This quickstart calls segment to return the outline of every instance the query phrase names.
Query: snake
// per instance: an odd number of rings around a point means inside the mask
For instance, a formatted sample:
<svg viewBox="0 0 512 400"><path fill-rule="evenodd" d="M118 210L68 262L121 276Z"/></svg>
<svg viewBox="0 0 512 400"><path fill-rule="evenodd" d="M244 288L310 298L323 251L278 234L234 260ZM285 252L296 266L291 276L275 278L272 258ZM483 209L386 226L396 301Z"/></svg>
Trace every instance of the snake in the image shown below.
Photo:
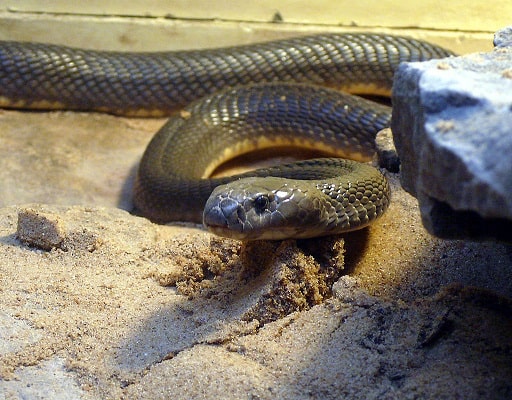
<svg viewBox="0 0 512 400"><path fill-rule="evenodd" d="M390 189L387 180L379 170L366 163L375 153L375 134L390 124L391 108L347 93L389 95L395 72L401 62L421 61L454 55L449 51L436 45L406 37L373 33L326 33L252 44L209 49L160 52L122 52L89 50L49 44L5 41L0 43L0 106L5 108L62 109L105 112L131 116L151 116L172 115L150 141L141 159L134 184L133 197L136 212L156 222L187 221L202 223L211 231L219 235L244 240L303 238L338 234L366 227L384 213L390 203ZM318 149L325 157L269 167L227 177L211 178L212 172L229 159L259 149L290 147Z"/></svg>

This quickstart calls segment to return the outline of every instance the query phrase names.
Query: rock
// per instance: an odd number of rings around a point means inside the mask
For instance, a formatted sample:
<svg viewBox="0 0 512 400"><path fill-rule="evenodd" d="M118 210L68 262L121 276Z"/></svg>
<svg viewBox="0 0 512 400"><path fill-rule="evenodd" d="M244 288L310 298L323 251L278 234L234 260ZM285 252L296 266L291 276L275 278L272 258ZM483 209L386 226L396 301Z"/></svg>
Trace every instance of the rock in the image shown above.
<svg viewBox="0 0 512 400"><path fill-rule="evenodd" d="M27 208L20 211L18 214L17 237L24 243L46 250L50 250L53 248L63 248L62 244L65 238L65 232L66 228L64 227L61 219L57 215L53 215L29 208Z"/></svg>
<svg viewBox="0 0 512 400"><path fill-rule="evenodd" d="M497 32L495 42L497 46L493 52L473 54L422 63L406 63L401 65L395 77L392 99L394 105L391 125L398 154L401 160L401 182L404 188L418 199L424 225L431 234L444 238L493 239L512 241L512 136L510 130L512 121L512 28Z"/></svg>
<svg viewBox="0 0 512 400"><path fill-rule="evenodd" d="M385 128L377 133L375 141L376 141L376 163L382 168L384 168L389 171L395 173L399 172L400 160L397 154L395 146L393 141L393 137L392 132L390 128Z"/></svg>
<svg viewBox="0 0 512 400"><path fill-rule="evenodd" d="M512 46L512 26L510 26L496 32L495 34L493 43L496 48L503 47L508 47Z"/></svg>

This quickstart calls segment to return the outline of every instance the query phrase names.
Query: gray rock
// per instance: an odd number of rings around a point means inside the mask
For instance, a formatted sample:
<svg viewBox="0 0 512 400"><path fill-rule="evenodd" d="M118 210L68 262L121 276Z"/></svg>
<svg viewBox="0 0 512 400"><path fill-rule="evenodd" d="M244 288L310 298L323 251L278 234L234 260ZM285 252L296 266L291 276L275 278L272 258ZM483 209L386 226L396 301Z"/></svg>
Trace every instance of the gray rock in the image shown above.
<svg viewBox="0 0 512 400"><path fill-rule="evenodd" d="M504 47L508 47L512 46L512 26L510 26L500 30L495 33L493 43L496 48Z"/></svg>
<svg viewBox="0 0 512 400"><path fill-rule="evenodd" d="M384 168L391 172L395 173L399 172L400 162L393 140L392 132L390 128L385 128L377 133L375 141L376 143L376 163L382 168Z"/></svg>
<svg viewBox="0 0 512 400"><path fill-rule="evenodd" d="M404 188L418 199L424 225L434 235L444 238L493 239L512 241L512 49L512 28L497 32L495 42L498 46L493 52L473 54L422 63L408 63L401 65L395 77L392 98L394 108L391 125L398 154L401 160L401 182Z"/></svg>

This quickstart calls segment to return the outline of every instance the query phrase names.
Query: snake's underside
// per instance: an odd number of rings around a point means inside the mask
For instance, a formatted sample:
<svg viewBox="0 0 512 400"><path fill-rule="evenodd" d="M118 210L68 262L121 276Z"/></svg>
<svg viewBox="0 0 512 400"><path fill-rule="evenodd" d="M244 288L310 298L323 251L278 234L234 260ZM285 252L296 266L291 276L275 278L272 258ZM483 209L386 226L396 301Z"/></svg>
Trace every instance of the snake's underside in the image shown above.
<svg viewBox="0 0 512 400"><path fill-rule="evenodd" d="M245 239L307 237L337 233L363 227L383 213L389 201L389 188L382 174L366 165L339 159L320 159L261 170L240 176L212 180L206 178L221 163L234 156L260 148L283 146L313 147L333 156L366 160L374 153L374 138L377 131L389 125L391 109L320 86L366 93L387 94L390 90L394 73L400 62L446 57L452 53L433 45L403 37L374 34L327 34L222 49L153 53L98 52L44 44L0 42L0 106L18 108L94 110L127 115L163 115L187 107L173 116L155 136L144 153L135 184L134 203L140 213L161 222L176 220L204 221L215 233ZM276 177L262 182L247 175Z"/></svg>

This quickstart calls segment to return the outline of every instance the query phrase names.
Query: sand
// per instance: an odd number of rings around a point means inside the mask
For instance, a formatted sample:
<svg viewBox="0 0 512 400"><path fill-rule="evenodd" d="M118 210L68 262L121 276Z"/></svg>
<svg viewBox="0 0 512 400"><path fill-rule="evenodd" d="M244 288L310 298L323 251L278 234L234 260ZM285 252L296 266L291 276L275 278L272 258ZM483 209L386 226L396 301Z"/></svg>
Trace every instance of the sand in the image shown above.
<svg viewBox="0 0 512 400"><path fill-rule="evenodd" d="M218 238L193 225L161 226L129 214L131 180L137 162L147 142L164 120L140 120L93 114L63 112L43 113L4 111L0 113L2 152L0 174L0 398L184 398L258 398L262 399L341 398L512 398L512 248L509 244L436 240L422 228L415 200L401 189L397 174L388 174L394 192L390 210L370 228L338 237L296 241L244 243Z"/></svg>

